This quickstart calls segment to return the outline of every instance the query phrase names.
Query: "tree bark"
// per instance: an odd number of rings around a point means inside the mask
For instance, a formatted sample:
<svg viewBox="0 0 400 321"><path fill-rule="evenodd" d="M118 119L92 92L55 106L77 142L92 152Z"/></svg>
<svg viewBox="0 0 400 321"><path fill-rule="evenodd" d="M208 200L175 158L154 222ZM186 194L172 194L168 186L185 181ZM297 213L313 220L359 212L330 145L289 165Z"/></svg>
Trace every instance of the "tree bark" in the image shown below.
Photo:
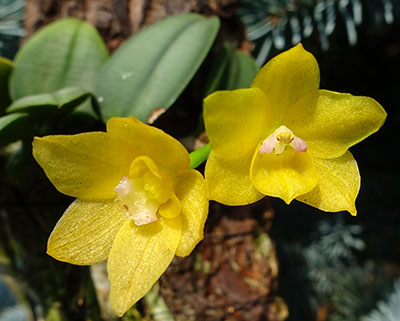
<svg viewBox="0 0 400 321"><path fill-rule="evenodd" d="M142 27L155 22L169 15L187 12L196 12L208 15L217 15L224 18L229 19L234 17L234 8L235 0L27 0L26 9L25 29L28 37L42 26L47 24L55 20L65 17L75 17L87 21L96 27L102 36L111 52L117 48L121 42L142 28Z"/></svg>

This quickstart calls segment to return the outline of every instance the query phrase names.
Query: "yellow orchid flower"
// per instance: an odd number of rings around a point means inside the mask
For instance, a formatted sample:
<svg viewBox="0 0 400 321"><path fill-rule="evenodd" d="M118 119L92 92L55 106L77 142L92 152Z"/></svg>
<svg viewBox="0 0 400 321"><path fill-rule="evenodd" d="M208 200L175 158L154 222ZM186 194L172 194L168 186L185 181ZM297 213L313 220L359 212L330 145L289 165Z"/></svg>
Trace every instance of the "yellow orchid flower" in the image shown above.
<svg viewBox="0 0 400 321"><path fill-rule="evenodd" d="M110 302L117 315L121 316L134 304L146 294L166 269L175 255L183 257L189 255L196 245L203 237L203 230L208 212L208 202L204 179L200 173L189 168L189 155L185 148L176 140L159 129L144 124L133 117L128 118L111 118L107 123L107 132L92 132L73 135L60 135L35 138L33 144L33 155L55 187L62 193L77 198L67 209L55 227L49 238L47 253L58 260L80 265L91 265L107 259L107 269L111 285L110 294Z"/></svg>
<svg viewBox="0 0 400 321"><path fill-rule="evenodd" d="M205 174L210 199L228 205L243 205L253 203L266 195L281 198L288 204L295 199L328 212L349 211L352 215L356 215L355 201L360 187L360 178L357 164L348 149L379 129L385 121L386 114L383 108L372 98L355 96L319 89L320 76L318 64L314 57L300 44L270 60L259 72L252 83L251 88L216 92L207 97L204 102L204 120L211 147L211 151L206 165Z"/></svg>

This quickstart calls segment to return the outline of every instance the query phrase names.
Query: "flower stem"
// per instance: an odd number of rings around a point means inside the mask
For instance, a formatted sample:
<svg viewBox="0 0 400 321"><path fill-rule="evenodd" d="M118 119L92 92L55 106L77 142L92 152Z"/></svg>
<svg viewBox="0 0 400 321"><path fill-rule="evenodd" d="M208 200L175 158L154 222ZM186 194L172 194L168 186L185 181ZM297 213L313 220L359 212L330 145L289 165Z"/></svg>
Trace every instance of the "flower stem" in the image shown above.
<svg viewBox="0 0 400 321"><path fill-rule="evenodd" d="M194 151L189 154L190 158L190 162L189 167L190 169L194 169L196 168L206 160L211 150L210 145L209 143Z"/></svg>

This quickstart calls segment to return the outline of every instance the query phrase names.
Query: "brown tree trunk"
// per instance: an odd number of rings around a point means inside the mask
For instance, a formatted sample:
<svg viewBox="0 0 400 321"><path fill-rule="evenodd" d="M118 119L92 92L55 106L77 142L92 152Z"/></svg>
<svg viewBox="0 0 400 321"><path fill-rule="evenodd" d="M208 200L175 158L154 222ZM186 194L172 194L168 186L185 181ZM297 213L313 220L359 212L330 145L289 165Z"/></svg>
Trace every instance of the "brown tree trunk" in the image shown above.
<svg viewBox="0 0 400 321"><path fill-rule="evenodd" d="M175 259L160 281L160 292L170 310L177 320L222 320L279 321L287 318L287 308L283 301L274 294L277 282L278 265L273 244L267 234L274 214L266 199L252 206L234 207L227 207L212 203L205 231L205 238L189 257ZM235 14L235 0L27 0L25 26L28 37L45 24L64 17L77 17L94 25L99 31L112 53L123 41L143 27L159 20L166 16L186 12L197 12L207 15L218 15L223 22L219 36L220 41L229 40L245 51L248 46L243 26Z"/></svg>
<svg viewBox="0 0 400 321"><path fill-rule="evenodd" d="M233 18L234 14L234 5L237 0L27 0L26 9L25 29L28 37L43 25L60 18L67 17L74 17L87 21L96 27L101 34L111 52L124 40L144 26L155 22L169 15L187 12L196 12L208 15L218 15L225 18Z"/></svg>

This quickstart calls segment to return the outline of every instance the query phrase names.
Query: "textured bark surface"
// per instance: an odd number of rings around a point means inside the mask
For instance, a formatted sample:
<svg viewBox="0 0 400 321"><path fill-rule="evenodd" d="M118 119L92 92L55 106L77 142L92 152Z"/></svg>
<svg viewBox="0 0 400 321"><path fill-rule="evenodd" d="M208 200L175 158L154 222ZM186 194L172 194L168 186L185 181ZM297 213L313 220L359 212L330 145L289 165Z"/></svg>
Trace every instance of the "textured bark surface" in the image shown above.
<svg viewBox="0 0 400 321"><path fill-rule="evenodd" d="M43 25L63 17L75 17L89 22L97 28L111 51L115 50L121 42L144 26L155 22L169 15L187 12L198 12L207 15L217 15L225 19L232 19L234 16L234 8L235 0L27 0L26 9L25 29L28 37Z"/></svg>
<svg viewBox="0 0 400 321"><path fill-rule="evenodd" d="M161 278L161 286L160 291L167 305L177 321L204 321L208 320L245 321L281 321L287 319L288 313L286 305L281 298L274 294L277 285L278 265L274 246L267 233L271 225L274 214L267 198L251 206L232 207L223 206L215 203L210 203L210 215L206 225L205 238L191 255L185 258L176 258L165 274Z"/></svg>

